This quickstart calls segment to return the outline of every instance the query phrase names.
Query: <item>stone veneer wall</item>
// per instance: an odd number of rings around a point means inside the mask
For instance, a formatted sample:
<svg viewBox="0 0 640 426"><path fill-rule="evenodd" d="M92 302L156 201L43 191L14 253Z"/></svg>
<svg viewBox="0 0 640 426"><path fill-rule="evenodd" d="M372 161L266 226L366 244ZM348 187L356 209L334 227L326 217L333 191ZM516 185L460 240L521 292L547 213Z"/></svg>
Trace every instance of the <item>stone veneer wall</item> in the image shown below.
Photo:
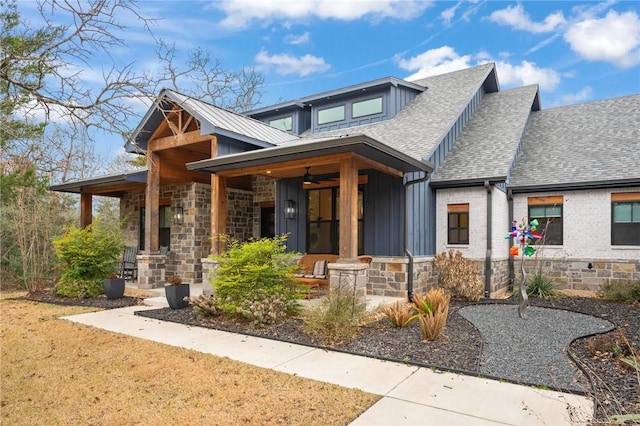
<svg viewBox="0 0 640 426"><path fill-rule="evenodd" d="M607 280L640 280L640 259L635 260L587 259L527 259L524 264L528 275L534 273L540 268L544 274L552 279L557 288L564 289L596 291ZM514 262L515 275L515 286L519 285L521 279L520 266L520 258Z"/></svg>
<svg viewBox="0 0 640 426"><path fill-rule="evenodd" d="M228 235L233 239L241 241L245 241L253 237L253 225L255 213L253 198L253 193L249 191L229 188L227 191L227 197L228 201L227 208L226 231Z"/></svg>
<svg viewBox="0 0 640 426"><path fill-rule="evenodd" d="M254 213L253 222L253 238L260 238L261 228L260 205L264 202L275 202L276 182L277 180L261 176L255 176L252 178L253 200Z"/></svg>
<svg viewBox="0 0 640 426"><path fill-rule="evenodd" d="M367 272L368 276L367 293L375 295L398 297L405 297L407 293L407 283L408 259L401 257L374 257L372 262ZM437 285L437 276L432 266L433 257L415 257L413 267L413 293L425 293L431 288ZM508 261L492 261L491 297L498 295L507 289L509 284ZM484 283L484 262L473 262L475 263Z"/></svg>

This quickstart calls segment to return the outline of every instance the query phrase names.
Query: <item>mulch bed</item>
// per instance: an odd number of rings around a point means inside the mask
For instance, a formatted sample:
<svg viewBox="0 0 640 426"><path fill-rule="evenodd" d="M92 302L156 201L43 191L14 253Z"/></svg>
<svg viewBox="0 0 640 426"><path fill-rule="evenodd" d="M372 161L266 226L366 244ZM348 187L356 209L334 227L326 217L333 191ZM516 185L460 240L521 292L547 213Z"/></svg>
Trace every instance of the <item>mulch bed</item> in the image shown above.
<svg viewBox="0 0 640 426"><path fill-rule="evenodd" d="M640 306L611 302L599 299L579 297L563 297L548 299L530 298L530 305L570 310L607 319L617 325L617 329L604 335L579 339L572 343L570 350L582 368L590 374L584 377L585 383L593 382L595 388L594 395L597 399L596 422L605 421L607 417L616 414L640 414L640 379L635 371L605 350L593 356L589 348L606 348L613 341L632 347L637 351L640 346ZM446 370L474 373L477 369L483 342L481 335L473 325L459 315L458 310L468 304L452 300L445 335L435 342L422 342L417 322L403 329L393 328L385 318L362 327L356 337L352 340L331 345L330 349ZM151 318L269 338L312 346L325 347L320 338L304 331L304 322L298 318L292 318L281 324L267 328L254 328L245 322L220 316L206 319L198 318L192 309L188 308L176 310L165 308L141 311L136 314ZM70 299L58 298L49 292L40 292L27 295L26 299L40 302L99 307L109 309L141 304L141 299L129 297L117 300L109 300L104 297L89 299ZM477 303L507 303L516 305L517 301L512 299L482 301Z"/></svg>
<svg viewBox="0 0 640 426"><path fill-rule="evenodd" d="M94 298L72 298L58 297L51 291L44 290L27 294L24 299L33 301L60 305L75 306L93 307L105 309L113 309L139 305L143 305L145 299L126 296L120 299L109 300L104 294Z"/></svg>

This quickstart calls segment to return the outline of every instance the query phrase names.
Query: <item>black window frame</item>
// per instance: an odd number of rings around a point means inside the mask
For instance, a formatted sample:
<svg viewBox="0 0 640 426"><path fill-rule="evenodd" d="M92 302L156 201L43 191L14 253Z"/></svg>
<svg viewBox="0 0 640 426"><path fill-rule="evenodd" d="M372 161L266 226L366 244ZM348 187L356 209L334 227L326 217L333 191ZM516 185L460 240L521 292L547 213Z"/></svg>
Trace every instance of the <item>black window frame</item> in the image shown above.
<svg viewBox="0 0 640 426"><path fill-rule="evenodd" d="M633 217L634 209L636 208L640 209L640 201L611 201L611 246L640 246L640 221L636 222L633 221ZM615 222L615 206L619 204L631 204L631 218L630 222Z"/></svg>
<svg viewBox="0 0 640 426"><path fill-rule="evenodd" d="M543 238L534 240L530 243L534 245L536 244L554 246L562 246L564 241L564 214L563 203L552 203L548 204L528 204L528 215L529 223L535 219L539 220L536 232L543 235ZM559 222L557 217L549 217L546 212L548 207L560 208L560 215ZM531 210L532 206L534 208L545 208L545 216L532 215ZM548 232L549 228L554 231L550 236ZM555 229L559 227L559 231Z"/></svg>

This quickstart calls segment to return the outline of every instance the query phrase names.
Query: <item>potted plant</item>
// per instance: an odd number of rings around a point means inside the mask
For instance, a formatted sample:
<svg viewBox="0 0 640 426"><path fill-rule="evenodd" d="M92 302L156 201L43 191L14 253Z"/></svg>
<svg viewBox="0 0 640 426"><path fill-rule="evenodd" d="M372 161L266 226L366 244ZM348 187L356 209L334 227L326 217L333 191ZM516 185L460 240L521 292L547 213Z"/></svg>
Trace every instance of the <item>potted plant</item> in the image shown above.
<svg viewBox="0 0 640 426"><path fill-rule="evenodd" d="M124 296L125 286L125 279L120 277L115 273L111 273L108 278L104 280L104 288L106 296L110 300L119 299Z"/></svg>
<svg viewBox="0 0 640 426"><path fill-rule="evenodd" d="M188 298L190 295L190 287L188 283L182 283L181 277L177 275L172 275L169 279L165 286L165 294L170 308L175 309L179 309L188 306Z"/></svg>

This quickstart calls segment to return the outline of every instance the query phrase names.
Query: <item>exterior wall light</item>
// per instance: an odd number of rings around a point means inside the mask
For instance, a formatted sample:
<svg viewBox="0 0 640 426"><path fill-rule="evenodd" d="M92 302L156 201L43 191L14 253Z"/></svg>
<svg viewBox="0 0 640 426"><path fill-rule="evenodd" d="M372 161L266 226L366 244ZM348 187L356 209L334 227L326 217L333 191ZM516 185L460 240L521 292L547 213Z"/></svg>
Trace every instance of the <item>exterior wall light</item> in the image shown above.
<svg viewBox="0 0 640 426"><path fill-rule="evenodd" d="M285 211L285 218L288 219L295 219L296 210L295 206L295 202L292 200L286 200Z"/></svg>
<svg viewBox="0 0 640 426"><path fill-rule="evenodd" d="M181 207L174 207L173 219L174 219L175 224L179 225L183 225L184 215L183 208Z"/></svg>

